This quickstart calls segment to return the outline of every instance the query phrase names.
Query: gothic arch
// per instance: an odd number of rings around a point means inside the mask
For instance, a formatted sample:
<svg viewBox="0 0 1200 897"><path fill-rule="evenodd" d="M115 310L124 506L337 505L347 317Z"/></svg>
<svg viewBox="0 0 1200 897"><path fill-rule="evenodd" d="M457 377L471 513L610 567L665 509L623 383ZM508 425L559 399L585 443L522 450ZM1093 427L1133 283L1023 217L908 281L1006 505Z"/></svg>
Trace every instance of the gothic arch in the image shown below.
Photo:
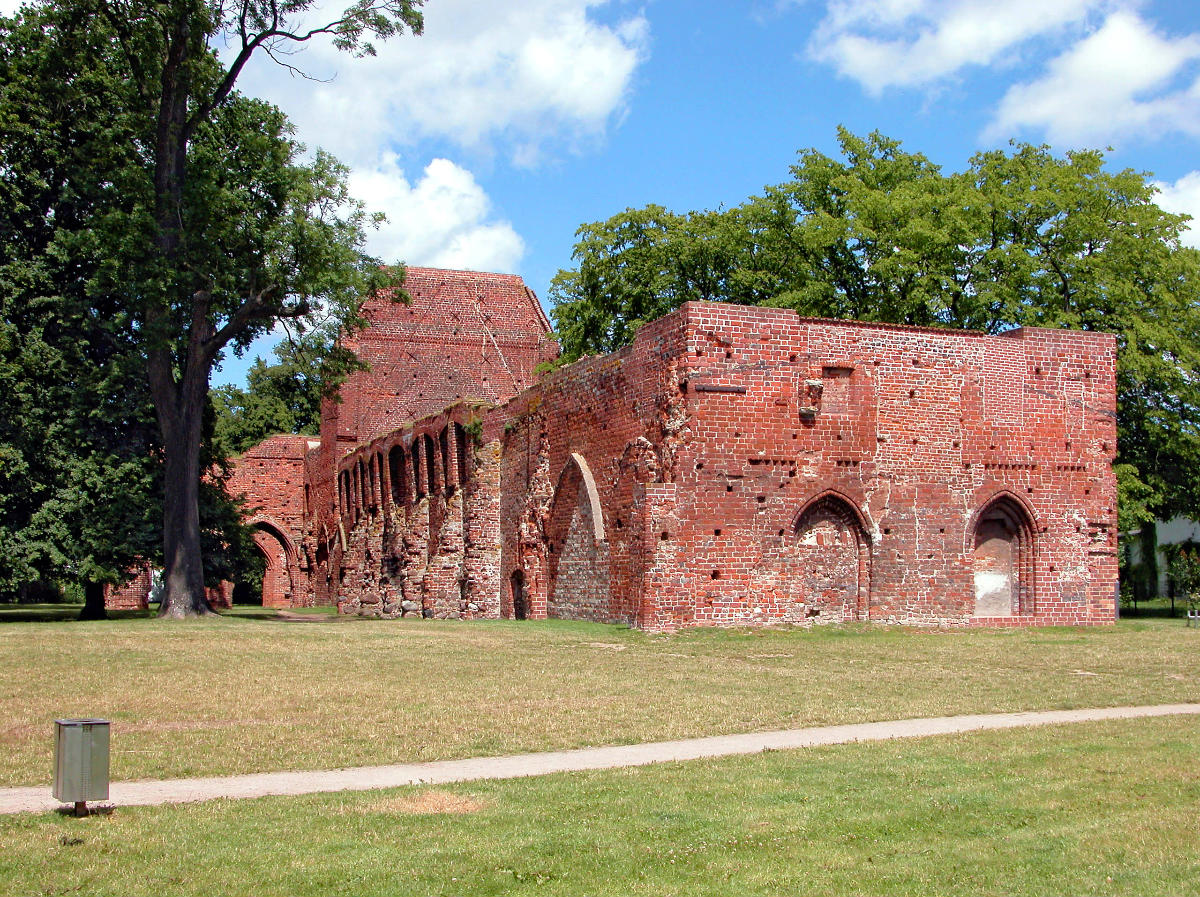
<svg viewBox="0 0 1200 897"><path fill-rule="evenodd" d="M994 494L974 516L968 531L971 566L974 582L973 615L977 617L999 617L1034 614L1035 610L1035 588L1036 525L1030 509L1019 497L1009 491Z"/></svg>
<svg viewBox="0 0 1200 897"><path fill-rule="evenodd" d="M795 569L793 579L793 600L802 605L808 618L820 616L835 621L865 620L869 617L870 599L870 531L860 511L845 495L833 490L828 490L810 499L793 518Z"/></svg>
<svg viewBox="0 0 1200 897"><path fill-rule="evenodd" d="M548 574L547 615L599 620L610 620L610 574L609 551L600 499L595 479L585 458L577 453L572 453L560 474L549 509L546 525L546 541Z"/></svg>
<svg viewBox="0 0 1200 897"><path fill-rule="evenodd" d="M296 547L283 528L276 520L264 515L257 515L246 522L254 531L254 542L262 554L266 564L261 587L261 604L268 607L292 606L295 597L294 593L295 573L298 565ZM239 582L234 585L235 603L240 592L243 602L247 595L247 583Z"/></svg>

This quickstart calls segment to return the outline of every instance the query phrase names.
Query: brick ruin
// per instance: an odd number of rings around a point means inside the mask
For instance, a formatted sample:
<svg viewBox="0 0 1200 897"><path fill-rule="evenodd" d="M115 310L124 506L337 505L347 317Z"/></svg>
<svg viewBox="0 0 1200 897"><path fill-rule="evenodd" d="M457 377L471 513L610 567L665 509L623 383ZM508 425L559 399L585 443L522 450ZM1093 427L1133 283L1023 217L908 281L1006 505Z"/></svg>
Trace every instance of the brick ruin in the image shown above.
<svg viewBox="0 0 1200 897"><path fill-rule="evenodd" d="M285 606L334 603L346 614L447 618L564 618L623 623L657 631L689 626L870 621L926 625L1039 625L1111 623L1116 598L1115 339L1107 334L1024 328L999 335L803 318L784 310L696 302L641 328L631 346L538 375L538 367L558 352L537 299L517 277L411 268L411 307L375 300L366 311L372 326L348 341L372 369L353 376L324 411L320 438L277 436L241 456L232 485L250 498L268 569L263 602Z"/></svg>

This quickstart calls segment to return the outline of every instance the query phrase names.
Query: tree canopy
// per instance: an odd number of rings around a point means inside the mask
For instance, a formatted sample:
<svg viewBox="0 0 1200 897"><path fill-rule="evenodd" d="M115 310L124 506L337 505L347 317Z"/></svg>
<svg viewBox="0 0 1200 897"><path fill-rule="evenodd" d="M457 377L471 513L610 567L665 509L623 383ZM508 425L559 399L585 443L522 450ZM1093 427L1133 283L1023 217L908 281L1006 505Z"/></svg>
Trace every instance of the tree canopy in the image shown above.
<svg viewBox="0 0 1200 897"><path fill-rule="evenodd" d="M284 340L274 349L275 363L271 364L257 357L248 372L246 388L226 384L210 390L215 413L214 436L220 454L227 456L241 453L272 435L282 433L315 434L319 432L322 399L335 397L336 389L350 371L365 367L351 352L338 342L339 331L332 324Z"/></svg>
<svg viewBox="0 0 1200 897"><path fill-rule="evenodd" d="M1047 147L1024 144L977 154L962 173L945 174L928 159L875 132L864 139L841 129L838 159L812 149L800 151L790 179L731 209L675 213L654 205L581 226L573 255L578 267L558 272L549 290L555 325L567 359L627 344L639 326L693 299L791 308L808 316L999 331L1025 325L1112 331L1118 338L1118 478L1123 528L1157 515L1200 514L1200 253L1179 243L1187 217L1166 213L1154 203L1155 189L1144 172L1107 170L1100 151L1079 151L1056 157Z"/></svg>
<svg viewBox="0 0 1200 897"><path fill-rule="evenodd" d="M22 268L11 275L18 286L47 265L61 265L71 289L43 290L48 320L67 315L64 295L92 321L101 321L136 357L155 422L163 486L162 555L166 569L163 613L182 615L206 611L200 506L205 414L210 370L226 351L239 350L286 318L302 332L318 312L353 324L361 298L379 286L396 286L401 279L361 252L367 215L347 194L345 168L323 152L306 159L283 113L268 104L242 96L234 88L244 66L256 52L278 58L321 36L353 54L374 53L370 40L421 29L420 0L362 0L314 27L299 25L315 2L266 0L214 3L201 0L49 0L0 23L0 39L7 50L1 126L13 137L2 174L26 204L13 209L10 239ZM71 205L80 194L89 197L86 213L70 219ZM23 53L46 64L34 72L22 60Z"/></svg>

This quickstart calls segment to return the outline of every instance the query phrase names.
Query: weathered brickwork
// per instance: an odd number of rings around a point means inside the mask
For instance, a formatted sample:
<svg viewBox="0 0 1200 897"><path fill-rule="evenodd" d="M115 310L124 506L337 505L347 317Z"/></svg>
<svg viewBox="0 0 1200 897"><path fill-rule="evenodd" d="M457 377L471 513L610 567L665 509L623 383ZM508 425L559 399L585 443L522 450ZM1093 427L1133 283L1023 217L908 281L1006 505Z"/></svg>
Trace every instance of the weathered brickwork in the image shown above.
<svg viewBox="0 0 1200 897"><path fill-rule="evenodd" d="M1106 334L1027 329L997 335L805 319L783 310L694 303L641 329L633 344L612 355L587 358L537 378L534 368L554 354L541 308L517 278L415 269L408 276L414 307L381 303L370 307L371 326L353 344L373 369L348 381L340 404L326 405L319 446L286 437L244 455L237 472L258 511L264 554L281 558L269 593L290 602L336 603L344 613L447 618L552 617L620 622L656 631L699 625L807 624L861 620L922 625L1104 624L1115 617L1115 340Z"/></svg>
<svg viewBox="0 0 1200 897"><path fill-rule="evenodd" d="M467 485L480 491L465 507L500 523L498 562L499 580L476 581L465 574L466 549L452 490L443 499L445 460L435 447L454 415L435 415L372 443L369 453L396 441L433 446L433 493L419 502L418 551L391 554L423 579L423 614L434 616L564 617L629 623L646 628L865 620L926 625L1032 625L1109 622L1115 608L1115 342L1108 335L1026 329L995 336L928 329L802 319L785 311L698 303L643 328L632 346L613 355L587 359L553 373L500 406L475 410L479 439L471 442ZM357 576L379 564L375 548L352 561ZM354 456L340 466L354 484ZM361 612L362 596L342 605ZM457 566L458 607L452 602Z"/></svg>

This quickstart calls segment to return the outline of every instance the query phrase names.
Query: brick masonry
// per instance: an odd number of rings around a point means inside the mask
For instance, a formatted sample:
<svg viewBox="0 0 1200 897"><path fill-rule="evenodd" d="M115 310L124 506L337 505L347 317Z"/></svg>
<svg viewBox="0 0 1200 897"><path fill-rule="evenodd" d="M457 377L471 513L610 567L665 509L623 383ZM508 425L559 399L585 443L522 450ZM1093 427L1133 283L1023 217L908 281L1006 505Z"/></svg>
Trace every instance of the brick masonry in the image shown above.
<svg viewBox="0 0 1200 897"><path fill-rule="evenodd" d="M411 307L378 302L368 309L372 325L352 343L372 368L347 382L340 404L327 403L319 442L280 436L243 455L234 478L255 506L264 554L278 559L268 599L279 604L336 603L344 613L447 618L556 617L626 623L654 631L701 625L807 624L861 620L922 625L1102 624L1114 620L1116 588L1115 341L1112 335L1026 328L997 335L801 318L788 311L696 302L642 328L633 344L611 355L587 358L538 378L534 369L556 351L537 301L517 277L410 269Z"/></svg>

